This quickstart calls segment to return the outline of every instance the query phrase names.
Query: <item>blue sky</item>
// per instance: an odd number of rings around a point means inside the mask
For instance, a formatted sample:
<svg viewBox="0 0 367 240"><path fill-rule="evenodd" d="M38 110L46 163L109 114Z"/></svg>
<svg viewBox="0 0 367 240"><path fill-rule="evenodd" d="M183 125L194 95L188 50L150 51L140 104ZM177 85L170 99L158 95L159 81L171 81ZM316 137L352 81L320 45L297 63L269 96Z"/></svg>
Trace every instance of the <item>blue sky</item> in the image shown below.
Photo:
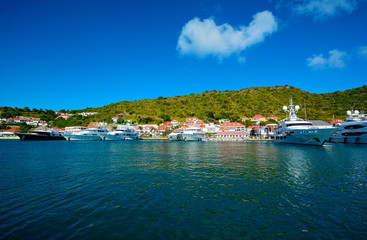
<svg viewBox="0 0 367 240"><path fill-rule="evenodd" d="M314 93L323 93L349 89L367 85L367 2L363 0L261 0L256 1L224 0L165 0L161 1L141 0L115 0L97 1L57 0L53 1L1 0L0 5L0 79L1 85L0 106L40 108L57 110L64 109L82 109L88 107L98 107L125 100L129 101L171 96L179 96L213 90L222 91L265 86L290 85Z"/></svg>

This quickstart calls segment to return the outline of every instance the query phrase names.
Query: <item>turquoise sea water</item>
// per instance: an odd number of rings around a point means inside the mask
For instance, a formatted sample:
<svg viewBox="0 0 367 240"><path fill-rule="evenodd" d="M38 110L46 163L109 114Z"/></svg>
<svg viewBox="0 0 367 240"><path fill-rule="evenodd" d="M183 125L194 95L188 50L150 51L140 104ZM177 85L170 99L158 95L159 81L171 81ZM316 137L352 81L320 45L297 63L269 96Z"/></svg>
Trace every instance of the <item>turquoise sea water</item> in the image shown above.
<svg viewBox="0 0 367 240"><path fill-rule="evenodd" d="M0 239L247 239L367 239L367 146L338 144L319 147L267 143L221 142L168 142L146 141L111 142L69 142L65 141L29 142L7 140L0 142Z"/></svg>

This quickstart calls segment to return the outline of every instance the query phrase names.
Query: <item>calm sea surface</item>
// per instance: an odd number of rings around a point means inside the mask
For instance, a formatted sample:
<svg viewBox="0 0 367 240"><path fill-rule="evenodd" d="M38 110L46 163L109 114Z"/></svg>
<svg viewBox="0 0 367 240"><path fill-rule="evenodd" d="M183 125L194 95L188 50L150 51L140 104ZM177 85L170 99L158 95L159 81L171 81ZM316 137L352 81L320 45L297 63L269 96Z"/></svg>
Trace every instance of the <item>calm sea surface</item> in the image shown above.
<svg viewBox="0 0 367 240"><path fill-rule="evenodd" d="M35 142L4 140L0 142L0 239L248 239L367 239L367 146L338 144L321 147L239 142L222 143L206 142L169 142L147 141L113 142L73 142L61 141Z"/></svg>

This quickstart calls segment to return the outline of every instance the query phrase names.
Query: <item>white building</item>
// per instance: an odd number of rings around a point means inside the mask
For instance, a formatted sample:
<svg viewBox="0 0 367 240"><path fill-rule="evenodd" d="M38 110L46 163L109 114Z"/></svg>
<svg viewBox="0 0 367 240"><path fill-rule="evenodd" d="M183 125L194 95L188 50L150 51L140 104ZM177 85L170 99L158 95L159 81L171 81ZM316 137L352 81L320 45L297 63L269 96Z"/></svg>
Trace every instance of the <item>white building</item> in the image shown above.
<svg viewBox="0 0 367 240"><path fill-rule="evenodd" d="M179 126L180 122L177 120L172 120L171 123L173 126L174 127L175 127Z"/></svg>
<svg viewBox="0 0 367 240"><path fill-rule="evenodd" d="M208 123L210 124L205 124L205 128L204 126L203 131L206 133L210 133L214 134L218 132L221 129L218 127L213 123Z"/></svg>
<svg viewBox="0 0 367 240"><path fill-rule="evenodd" d="M83 113L79 113L77 114L85 117L98 114L97 112L81 112Z"/></svg>

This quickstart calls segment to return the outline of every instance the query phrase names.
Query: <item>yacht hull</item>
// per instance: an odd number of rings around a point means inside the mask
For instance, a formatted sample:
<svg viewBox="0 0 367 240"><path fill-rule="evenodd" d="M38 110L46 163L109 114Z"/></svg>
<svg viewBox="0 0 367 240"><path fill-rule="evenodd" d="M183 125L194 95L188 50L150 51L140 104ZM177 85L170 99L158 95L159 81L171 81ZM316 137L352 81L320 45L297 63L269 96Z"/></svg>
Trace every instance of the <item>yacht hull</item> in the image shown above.
<svg viewBox="0 0 367 240"><path fill-rule="evenodd" d="M124 141L135 140L139 140L139 138L135 137L128 136L114 135L106 135L104 139L104 140L109 141Z"/></svg>
<svg viewBox="0 0 367 240"><path fill-rule="evenodd" d="M180 141L205 141L206 139L206 138L200 135L190 134L186 134L182 133L184 134L179 134L181 135L181 139L183 139Z"/></svg>
<svg viewBox="0 0 367 240"><path fill-rule="evenodd" d="M171 141L182 141L183 139L182 138L182 134L177 134L173 135L167 135L168 140Z"/></svg>
<svg viewBox="0 0 367 240"><path fill-rule="evenodd" d="M367 133L362 134L364 135L354 136L341 136L343 135L331 136L330 138L330 142L333 143L346 143L363 144L367 144Z"/></svg>
<svg viewBox="0 0 367 240"><path fill-rule="evenodd" d="M64 138L68 141L98 141L102 140L102 137L97 135L98 136L82 135L65 134L64 133Z"/></svg>
<svg viewBox="0 0 367 240"><path fill-rule="evenodd" d="M307 145L322 146L336 130L335 128L329 128L325 129L305 129L286 131L281 134L274 135L273 142L279 143L296 144Z"/></svg>
<svg viewBox="0 0 367 240"><path fill-rule="evenodd" d="M66 139L62 136L55 136L41 135L37 134L21 133L15 133L20 139L20 140L24 141L33 140L39 141L46 140L64 140Z"/></svg>

